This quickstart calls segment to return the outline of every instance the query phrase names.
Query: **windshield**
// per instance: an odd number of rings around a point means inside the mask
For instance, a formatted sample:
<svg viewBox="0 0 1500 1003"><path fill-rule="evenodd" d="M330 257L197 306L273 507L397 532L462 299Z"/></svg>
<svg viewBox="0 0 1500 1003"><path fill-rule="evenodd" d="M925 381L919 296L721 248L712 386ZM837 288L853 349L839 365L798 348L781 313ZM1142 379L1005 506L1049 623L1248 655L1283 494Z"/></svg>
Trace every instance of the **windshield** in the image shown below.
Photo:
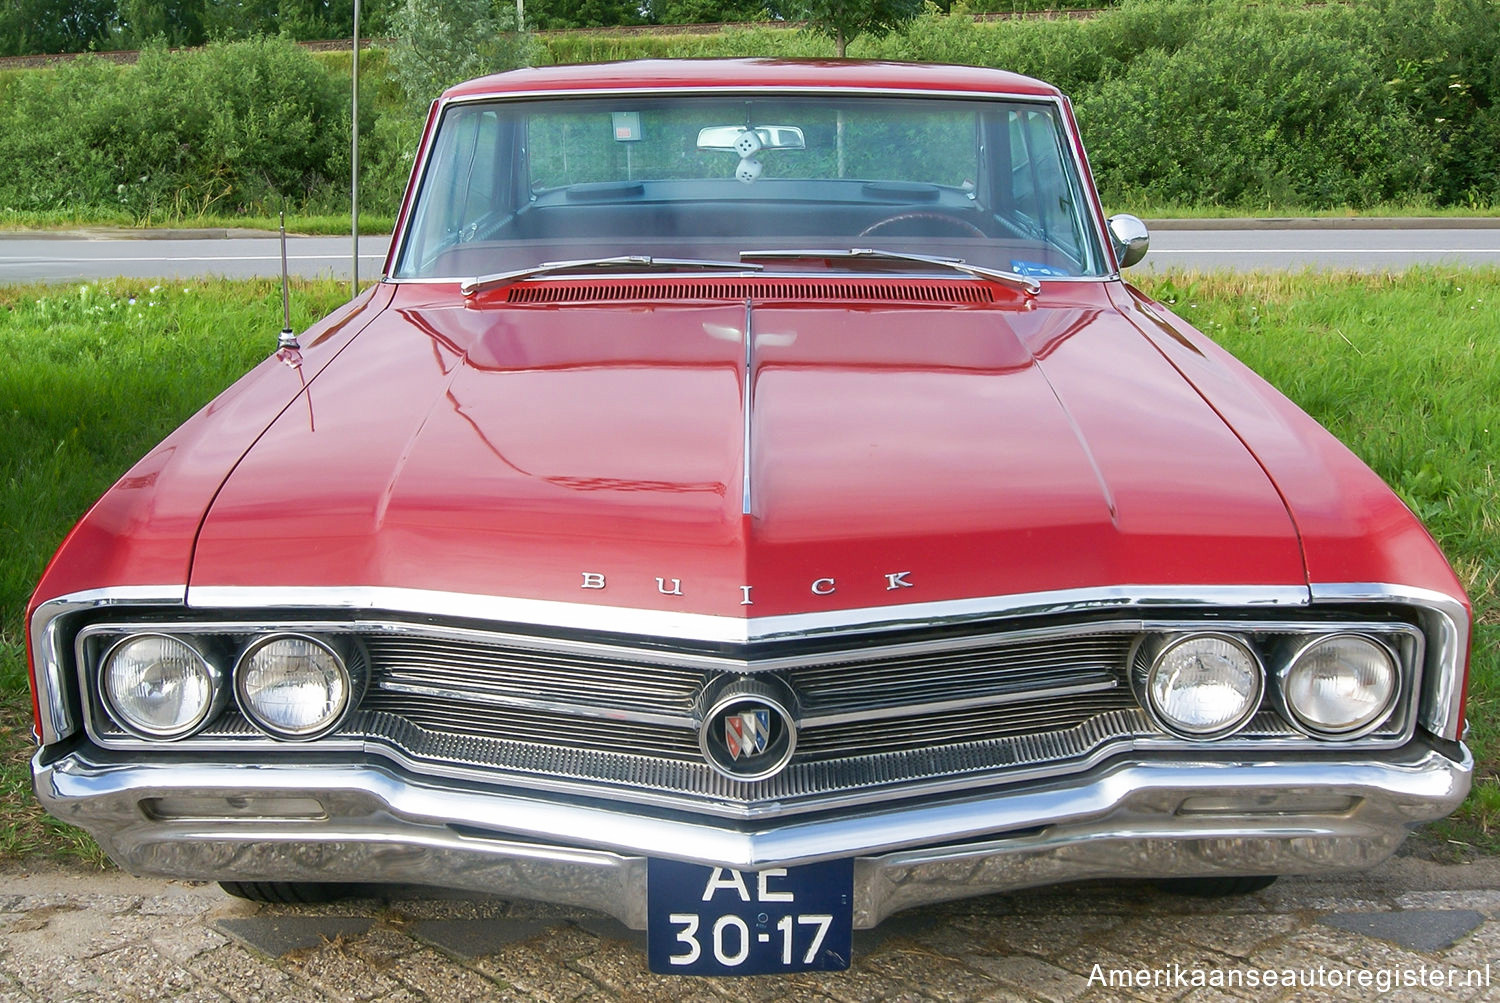
<svg viewBox="0 0 1500 1003"><path fill-rule="evenodd" d="M392 278L461 278L535 267L546 262L630 255L733 261L746 251L871 248L910 254L959 258L973 265L1035 277L1100 275L1106 270L1055 103L1034 101L852 96L651 95L455 104L444 110ZM789 258L773 267L808 267L808 261Z"/></svg>

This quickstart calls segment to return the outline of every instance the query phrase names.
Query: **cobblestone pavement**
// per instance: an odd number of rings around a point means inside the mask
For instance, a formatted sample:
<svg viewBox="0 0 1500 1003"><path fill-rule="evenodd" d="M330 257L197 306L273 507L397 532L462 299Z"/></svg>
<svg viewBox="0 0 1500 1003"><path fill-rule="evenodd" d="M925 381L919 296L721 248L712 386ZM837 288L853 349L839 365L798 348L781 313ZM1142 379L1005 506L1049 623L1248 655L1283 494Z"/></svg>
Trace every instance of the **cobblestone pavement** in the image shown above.
<svg viewBox="0 0 1500 1003"><path fill-rule="evenodd" d="M1284 879L1266 891L1234 899L1204 900L1171 896L1146 883L1094 883L989 897L902 913L871 932L857 932L853 970L836 975L705 979L655 977L646 971L643 937L593 913L481 898L432 898L393 888L386 897L314 907L268 907L232 899L213 886L47 866L0 872L0 1003L77 1000L269 1001L348 1000L412 1001L775 1000L933 1000L1056 1001L1151 1000L1319 1000L1500 1001L1500 859L1450 866L1399 857L1365 876Z"/></svg>

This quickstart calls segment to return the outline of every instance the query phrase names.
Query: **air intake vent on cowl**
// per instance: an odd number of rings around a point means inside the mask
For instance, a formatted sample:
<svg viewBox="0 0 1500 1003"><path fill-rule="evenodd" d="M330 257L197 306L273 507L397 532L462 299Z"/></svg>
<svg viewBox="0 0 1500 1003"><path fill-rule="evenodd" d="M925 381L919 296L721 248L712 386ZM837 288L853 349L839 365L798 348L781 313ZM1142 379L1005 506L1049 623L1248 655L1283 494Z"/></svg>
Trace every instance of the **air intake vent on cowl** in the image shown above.
<svg viewBox="0 0 1500 1003"><path fill-rule="evenodd" d="M899 303L987 304L993 302L993 290L984 283L970 280L840 279L759 277L642 281L638 280L548 281L511 285L507 291L507 302L541 304L638 301L728 300L735 301L863 301Z"/></svg>

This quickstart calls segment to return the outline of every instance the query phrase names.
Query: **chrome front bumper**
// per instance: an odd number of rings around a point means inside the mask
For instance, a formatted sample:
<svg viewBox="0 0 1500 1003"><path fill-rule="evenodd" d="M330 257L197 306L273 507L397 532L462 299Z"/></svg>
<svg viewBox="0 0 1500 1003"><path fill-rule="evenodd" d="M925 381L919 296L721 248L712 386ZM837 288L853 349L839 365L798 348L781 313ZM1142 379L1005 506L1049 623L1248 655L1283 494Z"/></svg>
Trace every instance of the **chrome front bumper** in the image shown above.
<svg viewBox="0 0 1500 1003"><path fill-rule="evenodd" d="M855 857L855 926L870 928L894 912L918 905L1076 879L1308 873L1371 867L1393 853L1412 825L1453 812L1469 790L1474 761L1462 745L1414 742L1400 750L1341 760L1314 758L1252 763L1168 760L1107 765L1061 781L941 803L906 802L824 819L800 818L742 828L712 820L639 815L622 806L559 803L516 794L430 785L375 766L246 764L107 764L79 752L33 763L38 797L51 814L89 830L116 862L132 872L195 879L416 883L594 908L638 929L645 926L646 857L659 856L745 869Z"/></svg>

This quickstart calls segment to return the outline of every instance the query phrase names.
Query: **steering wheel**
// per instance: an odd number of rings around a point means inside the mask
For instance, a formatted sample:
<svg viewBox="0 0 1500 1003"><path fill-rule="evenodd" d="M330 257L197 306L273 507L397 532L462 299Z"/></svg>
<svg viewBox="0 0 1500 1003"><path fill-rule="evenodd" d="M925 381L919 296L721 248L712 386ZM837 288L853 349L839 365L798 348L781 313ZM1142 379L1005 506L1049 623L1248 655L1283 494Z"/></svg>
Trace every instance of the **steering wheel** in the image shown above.
<svg viewBox="0 0 1500 1003"><path fill-rule="evenodd" d="M987 239L988 235L978 227L963 219L944 212L930 211L911 211L893 215L877 221L859 232L858 237L872 236L889 227L901 225L911 221L934 222L958 232L963 236Z"/></svg>

